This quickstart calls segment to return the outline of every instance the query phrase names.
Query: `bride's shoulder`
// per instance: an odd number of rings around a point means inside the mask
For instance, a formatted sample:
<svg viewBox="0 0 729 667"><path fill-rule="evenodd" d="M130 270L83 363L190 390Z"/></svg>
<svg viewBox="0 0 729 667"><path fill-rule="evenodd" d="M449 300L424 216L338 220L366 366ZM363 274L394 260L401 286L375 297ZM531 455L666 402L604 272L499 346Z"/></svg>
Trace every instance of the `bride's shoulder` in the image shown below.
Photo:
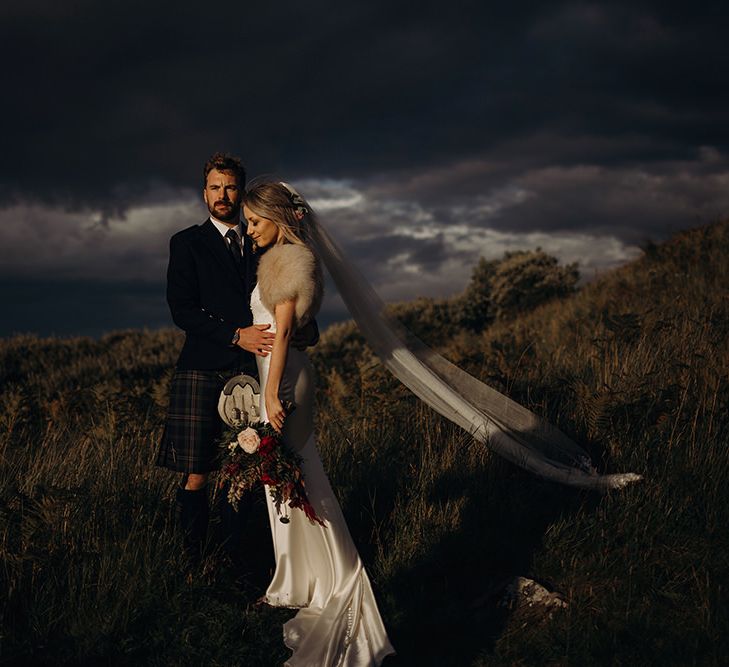
<svg viewBox="0 0 729 667"><path fill-rule="evenodd" d="M275 280L280 274L290 274L301 273L306 275L315 269L317 261L315 256L311 249L304 245L288 243L273 246L262 255L259 261L259 273L270 273Z"/></svg>
<svg viewBox="0 0 729 667"><path fill-rule="evenodd" d="M310 248L298 244L289 243L274 246L264 253L258 264L258 284L261 300L268 310L272 312L276 304L290 300L296 300L296 311L297 319L300 324L314 316L320 306L323 293L322 278L318 260Z"/></svg>

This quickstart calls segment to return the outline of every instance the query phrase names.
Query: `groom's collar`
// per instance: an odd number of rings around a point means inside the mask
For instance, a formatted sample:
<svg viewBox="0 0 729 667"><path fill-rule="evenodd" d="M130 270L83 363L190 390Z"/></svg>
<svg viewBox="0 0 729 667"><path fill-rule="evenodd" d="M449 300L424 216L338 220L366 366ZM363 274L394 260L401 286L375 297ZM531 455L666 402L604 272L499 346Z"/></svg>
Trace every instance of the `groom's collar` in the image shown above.
<svg viewBox="0 0 729 667"><path fill-rule="evenodd" d="M231 227L216 219L212 216L210 216L210 220L224 238L226 234ZM231 229L234 229L238 235L238 236L242 238L242 232L240 223Z"/></svg>

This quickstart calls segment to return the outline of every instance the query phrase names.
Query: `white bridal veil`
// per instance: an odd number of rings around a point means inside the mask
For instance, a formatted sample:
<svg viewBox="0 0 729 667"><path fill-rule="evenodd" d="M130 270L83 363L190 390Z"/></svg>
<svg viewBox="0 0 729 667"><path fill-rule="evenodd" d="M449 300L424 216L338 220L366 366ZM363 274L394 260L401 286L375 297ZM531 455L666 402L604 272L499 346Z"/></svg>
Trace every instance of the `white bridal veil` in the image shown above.
<svg viewBox="0 0 729 667"><path fill-rule="evenodd" d="M633 473L601 475L596 472L587 453L578 445L549 423L501 393L491 388L449 362L386 316L385 305L366 280L346 257L315 215L311 214L306 217L314 248L333 279L349 311L367 341L389 371L418 397L436 411L471 434L475 438L508 460L541 477L572 486L600 490L619 488L640 479L640 475ZM290 191L295 202L310 210L298 193L288 184L282 184Z"/></svg>

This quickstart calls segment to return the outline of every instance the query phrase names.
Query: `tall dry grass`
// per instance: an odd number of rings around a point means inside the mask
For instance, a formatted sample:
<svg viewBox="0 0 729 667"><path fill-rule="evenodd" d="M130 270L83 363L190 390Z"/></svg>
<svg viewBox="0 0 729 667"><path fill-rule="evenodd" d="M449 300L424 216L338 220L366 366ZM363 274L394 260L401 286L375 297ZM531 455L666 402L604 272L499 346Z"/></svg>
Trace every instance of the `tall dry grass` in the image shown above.
<svg viewBox="0 0 729 667"><path fill-rule="evenodd" d="M314 356L320 379L319 448L370 574L398 655L393 665L591 664L721 664L726 651L729 556L728 428L729 224L719 224L685 233L664 245L649 248L639 261L603 277L568 299L552 302L511 320L499 320L481 333L461 329L434 341L450 359L552 420L589 449L605 470L636 470L646 477L640 485L601 497L540 481L495 458L459 430L418 403L383 370L349 324L327 331ZM181 338L173 332L122 332L97 341L14 338L0 342L0 587L0 659L7 663L276 665L285 659L279 626L291 613L257 607L255 573L241 583L215 550L198 576L185 578L171 508L175 479L152 465L163 418L171 369ZM498 604L502 585L516 574L532 577L566 594L569 608L550 617L525 608L510 612ZM252 528L245 548L261 569L268 546L260 526ZM436 318L433 331L443 332L442 302L422 302L420 310ZM427 316L418 324L427 334Z"/></svg>

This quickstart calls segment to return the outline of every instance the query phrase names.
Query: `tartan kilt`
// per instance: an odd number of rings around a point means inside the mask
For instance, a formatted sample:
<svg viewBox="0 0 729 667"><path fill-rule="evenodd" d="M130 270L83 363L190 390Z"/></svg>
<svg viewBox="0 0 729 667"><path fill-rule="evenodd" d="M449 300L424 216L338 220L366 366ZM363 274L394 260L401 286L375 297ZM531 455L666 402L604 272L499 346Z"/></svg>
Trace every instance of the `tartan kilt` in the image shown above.
<svg viewBox="0 0 729 667"><path fill-rule="evenodd" d="M220 468L218 442L222 432L223 422L219 416L217 408L220 393L228 379L237 373L233 371L198 370L175 370L171 383L169 406L156 464L178 472L189 473L206 473Z"/></svg>

